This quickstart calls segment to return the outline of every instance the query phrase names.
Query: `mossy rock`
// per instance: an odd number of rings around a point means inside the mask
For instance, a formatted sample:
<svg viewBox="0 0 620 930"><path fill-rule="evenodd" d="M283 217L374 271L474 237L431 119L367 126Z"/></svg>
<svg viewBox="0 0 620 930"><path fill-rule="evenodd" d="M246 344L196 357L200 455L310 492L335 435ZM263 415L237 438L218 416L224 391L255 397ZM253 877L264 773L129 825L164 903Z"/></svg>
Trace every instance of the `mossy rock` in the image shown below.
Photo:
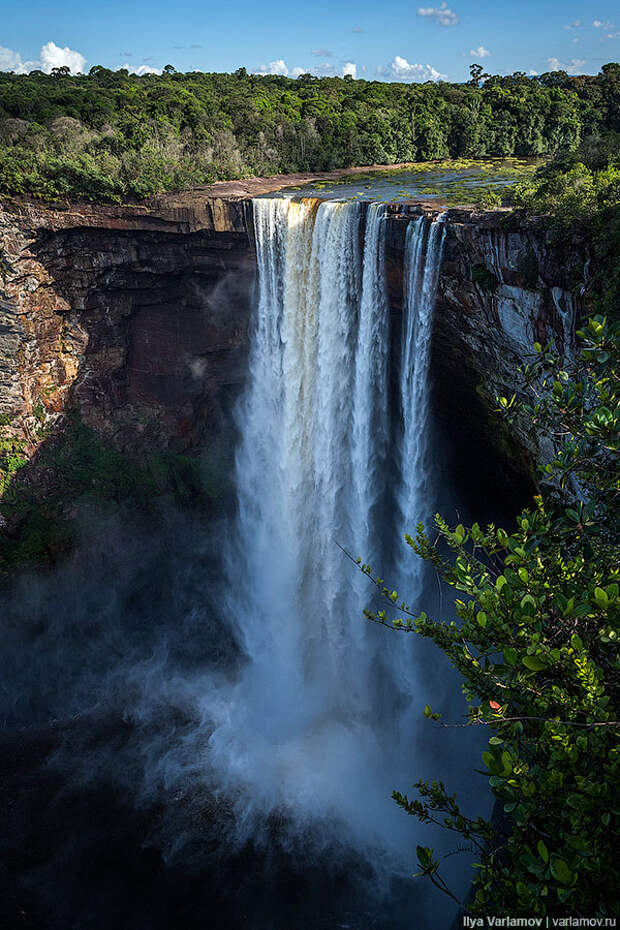
<svg viewBox="0 0 620 930"><path fill-rule="evenodd" d="M33 460L20 469L0 500L3 525L0 529L0 582L6 582L16 567L25 564L52 564L71 549L77 537L80 515L86 512L111 513L120 510L149 512L166 500L175 507L186 507L213 513L221 509L232 494L232 460L217 452L195 456L167 451L133 456L116 449L75 416L65 425L64 430L42 445Z"/></svg>
<svg viewBox="0 0 620 930"><path fill-rule="evenodd" d="M498 279L486 265L480 263L472 266L471 273L471 278L472 282L480 287L484 292L492 292L498 287Z"/></svg>

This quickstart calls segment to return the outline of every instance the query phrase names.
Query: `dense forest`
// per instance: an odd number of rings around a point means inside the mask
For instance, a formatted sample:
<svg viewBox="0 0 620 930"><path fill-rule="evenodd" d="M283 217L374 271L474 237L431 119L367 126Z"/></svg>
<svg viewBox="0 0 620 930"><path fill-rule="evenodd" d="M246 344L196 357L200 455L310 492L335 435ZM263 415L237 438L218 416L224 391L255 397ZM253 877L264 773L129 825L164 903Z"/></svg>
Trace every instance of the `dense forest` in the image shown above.
<svg viewBox="0 0 620 930"><path fill-rule="evenodd" d="M241 69L232 74L179 73L168 65L162 75L136 75L95 66L85 75L71 76L66 68L56 68L50 76L36 70L27 75L0 72L0 192L56 199L70 195L95 200L127 200L220 180L269 174L460 157L561 155L606 132L620 132L620 64L605 64L598 76L571 76L560 70L532 78L520 72L507 76L486 75L474 64L469 83L389 83L337 78L258 76Z"/></svg>

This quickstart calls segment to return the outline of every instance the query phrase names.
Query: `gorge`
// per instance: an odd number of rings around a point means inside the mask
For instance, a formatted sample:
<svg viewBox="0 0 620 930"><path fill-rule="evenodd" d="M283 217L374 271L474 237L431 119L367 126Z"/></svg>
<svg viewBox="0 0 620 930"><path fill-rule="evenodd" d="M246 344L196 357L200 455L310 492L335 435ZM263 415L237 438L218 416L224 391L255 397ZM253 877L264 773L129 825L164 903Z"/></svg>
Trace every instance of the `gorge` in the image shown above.
<svg viewBox="0 0 620 930"><path fill-rule="evenodd" d="M458 687L446 664L433 665L428 649L365 623L360 615L369 591L335 544L378 565L408 597L433 605L441 595L401 543L402 534L439 508L482 509L491 518L515 511L531 490L533 466L546 454L525 416L509 434L494 415L495 395L515 391L514 370L536 338L570 351L579 301L574 282L587 279L587 249L578 241L553 242L544 228L504 213L403 204L324 202L262 191L255 197L208 192L163 197L146 207L46 207L18 201L2 207L1 410L27 461L13 484L51 499L64 460L54 461L55 445L76 421L125 457L143 462L162 450L197 462L209 481L204 518L170 508L136 528L115 516L83 510L84 487L67 485L54 513L78 526L73 553L60 547L49 575L22 574L2 604L12 621L5 719L14 727L37 728L36 735L12 734L16 769L36 797L53 787L62 816L76 817L91 804L103 820L112 812L132 825L113 850L122 867L122 843L148 850L149 862L190 927L203 925L209 906L221 909L221 926L243 926L249 899L266 867L285 885L286 926L406 927L412 907L423 912L428 900L417 887L385 913L381 895L395 878L409 873L420 831L391 804L390 791L448 762L469 797L477 796L470 774L477 746L465 749L456 734L433 746L418 725L420 702L459 711ZM68 860L67 896L76 895L78 857L91 855L106 875L105 857L56 826L63 854L52 865L26 828L34 855L15 842L21 878L8 900L31 909L54 927L66 926L71 907L102 928L115 915L98 899L52 905L50 887ZM333 901L299 910L308 883L326 881ZM9 501L1 530L15 541L23 530L24 514ZM252 928L280 927L272 901L265 901ZM306 856L311 877L300 880L289 863L293 854ZM134 926L160 926L151 912L145 918L137 907ZM12 838L30 814L14 806ZM452 904L433 901L434 912L450 920ZM226 881L216 871L219 860L235 863ZM20 689L31 694L26 707L14 700ZM97 595L106 589L113 606L103 608ZM99 886L90 875L86 897ZM17 658L26 638L27 660ZM464 883L460 865L451 877Z"/></svg>

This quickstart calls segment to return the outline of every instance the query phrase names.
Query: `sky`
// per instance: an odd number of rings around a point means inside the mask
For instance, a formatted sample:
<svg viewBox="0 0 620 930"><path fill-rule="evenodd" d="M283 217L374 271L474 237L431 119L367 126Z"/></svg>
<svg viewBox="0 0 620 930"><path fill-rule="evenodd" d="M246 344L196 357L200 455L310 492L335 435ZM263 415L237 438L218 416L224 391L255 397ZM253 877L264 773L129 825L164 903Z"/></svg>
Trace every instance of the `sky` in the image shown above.
<svg viewBox="0 0 620 930"><path fill-rule="evenodd" d="M0 0L8 11L0 14L0 70L26 71L67 65L74 72L86 71L97 63L113 69L124 67L134 73L157 72L170 63L179 71L233 71L242 66L251 72L283 74L349 75L370 80L422 81L431 80L465 81L471 62L480 62L489 73L505 74L518 70L534 74L561 68L571 73L597 73L603 63L620 60L620 8L616 0L518 0L509 3L502 0L422 0L422 6L398 0L360 0L356 3L331 0L285 5L279 0L202 0L108 0L104 3L85 0L24 0Z"/></svg>

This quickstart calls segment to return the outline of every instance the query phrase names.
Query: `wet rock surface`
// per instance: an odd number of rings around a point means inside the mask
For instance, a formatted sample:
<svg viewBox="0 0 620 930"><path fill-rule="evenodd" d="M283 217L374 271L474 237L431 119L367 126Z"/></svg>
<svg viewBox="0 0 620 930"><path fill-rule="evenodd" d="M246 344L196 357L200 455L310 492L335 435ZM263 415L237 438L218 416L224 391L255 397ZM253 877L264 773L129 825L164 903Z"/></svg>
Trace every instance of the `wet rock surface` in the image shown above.
<svg viewBox="0 0 620 930"><path fill-rule="evenodd" d="M527 417L518 415L510 430L495 412L497 398L519 392L518 368L532 357L534 342L554 342L558 350L569 357L574 353L574 326L589 305L586 290L589 256L585 243L555 240L541 222L523 221L502 211L447 210L444 214L446 230L434 321L432 350L433 404L444 440L454 446L455 454L477 483L498 477L498 468L507 484L513 481L531 487L536 464L550 454ZM399 334L405 229L411 215L423 210L437 216L437 209L411 207L403 212L394 207L388 239L388 283L395 333ZM489 449L497 454L489 458Z"/></svg>

